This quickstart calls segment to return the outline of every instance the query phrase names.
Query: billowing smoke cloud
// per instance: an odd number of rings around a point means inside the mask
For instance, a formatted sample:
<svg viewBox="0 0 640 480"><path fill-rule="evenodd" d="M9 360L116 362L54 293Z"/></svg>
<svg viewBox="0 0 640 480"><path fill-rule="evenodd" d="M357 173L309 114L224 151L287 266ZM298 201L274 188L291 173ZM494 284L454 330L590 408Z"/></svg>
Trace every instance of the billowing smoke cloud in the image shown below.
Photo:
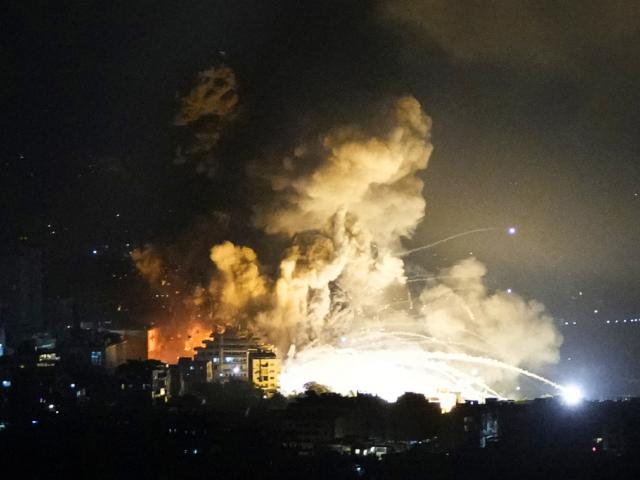
<svg viewBox="0 0 640 480"><path fill-rule="evenodd" d="M272 282L269 305L255 317L255 326L284 347L295 345L298 350L314 345L336 342L338 338L373 324L387 328L389 322L464 347L467 351L480 352L511 364L537 367L557 360L560 339L542 305L503 293L490 294L482 282L486 267L474 260L467 260L442 273L442 282L428 288L412 301L407 289L404 264L397 254L402 236L410 236L424 214L425 206L419 172L425 169L432 149L429 141L431 122L414 98L404 97L382 113L378 124L385 127L371 134L355 126L338 128L320 137L317 142L300 145L283 161L281 171L267 176L274 193L272 200L256 207L254 223L268 233L291 236L291 245L284 254L277 278ZM259 274L252 251L250 255L227 255L223 271L237 269L251 272L246 281L235 276L224 277L234 285L221 285L221 289L251 291L245 286L255 284L257 296L264 297L266 283ZM394 303L419 308L418 312L388 308ZM227 244L215 248L230 252L242 251Z"/></svg>
<svg viewBox="0 0 640 480"><path fill-rule="evenodd" d="M430 139L431 121L414 97L402 97L380 109L376 118L369 118L365 125L349 125L336 128L298 145L273 168L266 168L267 162L257 163L250 171L269 185L271 195L255 206L252 223L270 238L288 241L276 268L261 265L255 250L226 241L214 244L210 251L212 271L207 284L200 283L198 304L207 305L212 324L236 324L249 329L274 343L288 357L284 383L289 390L313 381L330 382L331 378L312 378L323 371L335 372L336 362L366 363L371 358L398 360L385 368L390 376L399 376L394 369L427 368L429 375L407 376L429 383L425 386L403 384L405 389L419 388L425 394L438 395L443 385L446 391L463 392L466 396L496 394L492 387L512 380L520 367L538 367L557 360L560 339L542 305L502 292L490 293L483 283L486 268L473 258L459 263L436 277L417 295L408 285L401 238L410 237L425 214L422 176L432 151ZM161 265L150 250L134 254L140 270L154 280ZM372 389L376 383L358 384L369 376L359 373L349 380L355 389ZM465 361L483 368L482 376L467 372ZM443 355L454 355L445 369Z"/></svg>
<svg viewBox="0 0 640 480"><path fill-rule="evenodd" d="M356 126L338 128L328 133L315 142L298 146L291 157L284 158L282 171L268 177L275 196L271 202L257 206L253 223L271 234L284 234L293 237L291 247L285 252L273 290L271 311L263 313L258 320L262 328L271 333L276 332L279 345L295 344L301 346L317 339L327 339L348 328L348 322L371 291L379 291L404 282L402 261L392 253L400 247L400 236L410 235L424 214L425 203L421 194L423 183L416 174L425 168L432 148L429 141L430 121L414 98L405 96L380 112L380 131L373 135L364 132Z"/></svg>
<svg viewBox="0 0 640 480"><path fill-rule="evenodd" d="M443 408L450 408L458 396L468 399L482 400L488 396L509 398L521 396L522 392L517 386L519 376L529 377L551 389L560 387L525 369L537 369L558 360L558 350L562 340L543 305L504 291L490 292L482 282L487 268L476 259L470 258L442 271L432 285L424 289L418 297L394 307L396 302L378 303L374 296L370 304L378 306L331 341L316 341L296 352L287 362L283 379L284 392L302 391L306 382L313 380L343 394L359 391L371 392L392 401L407 390L419 392L440 401ZM540 394L539 386L529 391Z"/></svg>
<svg viewBox="0 0 640 480"><path fill-rule="evenodd" d="M188 161L195 163L196 171L214 177L218 169L218 160L216 156L216 150L227 127L236 118L239 99L235 74L233 70L225 65L217 67L213 67L199 73L197 83L188 94L181 98L181 104L180 109L174 120L176 126L186 128L188 137L186 145L177 148L175 163L180 164Z"/></svg>
<svg viewBox="0 0 640 480"><path fill-rule="evenodd" d="M267 293L267 282L261 273L256 254L251 248L235 246L228 241L212 247L210 257L217 268L217 271L209 287L209 292L216 306L215 317L216 322L221 324L234 323L246 328L251 320L261 306Z"/></svg>
<svg viewBox="0 0 640 480"><path fill-rule="evenodd" d="M165 274L165 268L161 257L153 245L147 245L143 248L137 248L130 254L136 268L140 273L152 286L156 286L160 284Z"/></svg>
<svg viewBox="0 0 640 480"><path fill-rule="evenodd" d="M415 174L426 167L431 151L429 136L431 121L422 111L416 98L406 97L397 101L388 113L393 122L380 136L371 136L353 126L336 129L323 137L317 145L302 145L295 150L292 157L285 159L282 171L271 179L272 188L278 194L274 204L259 208L254 221L269 233L285 233L290 235L304 231L317 229L342 209L356 217L360 225L374 236L377 242L388 244L397 242L400 236L409 236L424 214L425 202L421 194L423 183ZM310 172L299 174L297 164L308 165L309 158L319 158L319 165Z"/></svg>
<svg viewBox="0 0 640 480"><path fill-rule="evenodd" d="M538 368L547 363L552 363L558 361L558 348L561 342L561 338L555 328L552 318L546 313L543 305L535 301L527 302L518 295L505 292L490 293L482 282L487 268L476 259L468 258L441 273L438 285L424 289L420 295L419 301L422 306L420 314L425 318L426 332L433 337L449 340L461 345L471 352L477 354L485 354L514 365L522 365L532 368Z"/></svg>

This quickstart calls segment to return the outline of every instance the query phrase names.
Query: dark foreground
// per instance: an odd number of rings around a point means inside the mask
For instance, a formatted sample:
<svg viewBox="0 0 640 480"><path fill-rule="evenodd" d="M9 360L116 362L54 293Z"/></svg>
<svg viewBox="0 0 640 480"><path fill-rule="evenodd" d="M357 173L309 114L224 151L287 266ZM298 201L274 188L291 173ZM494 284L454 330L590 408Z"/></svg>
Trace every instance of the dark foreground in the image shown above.
<svg viewBox="0 0 640 480"><path fill-rule="evenodd" d="M30 420L17 417L0 432L0 465L7 478L56 478L253 479L511 479L640 479L640 405L635 401L590 403L571 409L552 399L521 404L495 402L488 405L462 405L446 416L410 393L393 405L365 395L349 399L310 393L293 401L263 399L247 406L245 397L226 404L204 405L194 401L162 406L88 405Z"/></svg>

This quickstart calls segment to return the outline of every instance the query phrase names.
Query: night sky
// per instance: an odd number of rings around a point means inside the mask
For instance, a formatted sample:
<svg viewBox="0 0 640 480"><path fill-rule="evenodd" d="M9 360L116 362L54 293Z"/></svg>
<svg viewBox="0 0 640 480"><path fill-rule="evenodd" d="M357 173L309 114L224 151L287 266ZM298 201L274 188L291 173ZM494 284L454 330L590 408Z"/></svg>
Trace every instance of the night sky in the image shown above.
<svg viewBox="0 0 640 480"><path fill-rule="evenodd" d="M640 375L635 354L640 345L640 323L622 321L640 316L640 164L637 159L640 148L640 6L627 1L565 2L512 0L494 1L237 1L175 2L15 2L0 18L1 89L0 208L2 250L9 252L25 241L45 250L45 291L48 296L89 298L98 303L112 305L140 295L128 252L148 242L182 243L184 233L216 211L228 213L233 229L206 233L212 241L231 235L234 241L251 242L268 257L269 245L248 227L251 204L260 201L261 191L248 179L247 166L313 131L360 118L369 104L394 95L413 94L433 120L434 152L424 175L428 214L406 247L419 246L462 231L480 228L518 226L518 234L512 238L498 230L465 237L415 255L414 260L432 271L472 254L489 266L488 286L512 290L545 303L565 338L561 362L552 372L558 379L579 379L592 396L640 393ZM173 160L186 132L173 125L179 98L191 88L199 72L224 63L238 76L239 114L216 149L216 170L208 176Z"/></svg>

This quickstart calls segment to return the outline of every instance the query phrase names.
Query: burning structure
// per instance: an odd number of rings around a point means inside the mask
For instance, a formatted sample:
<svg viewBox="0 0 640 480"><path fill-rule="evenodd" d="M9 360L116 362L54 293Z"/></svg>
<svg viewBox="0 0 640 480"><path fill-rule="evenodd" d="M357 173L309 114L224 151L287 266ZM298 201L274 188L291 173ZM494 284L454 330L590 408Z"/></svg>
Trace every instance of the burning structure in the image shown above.
<svg viewBox="0 0 640 480"><path fill-rule="evenodd" d="M204 341L204 346L196 348L195 360L210 362L213 366L213 381L224 382L234 379L249 381L255 386L264 391L267 395L271 395L279 389L280 383L281 361L277 356L272 345L265 344L249 333L240 331L236 328L230 327L213 334L211 338Z"/></svg>
<svg viewBox="0 0 640 480"><path fill-rule="evenodd" d="M431 121L414 97L402 97L384 105L361 124L336 127L298 143L276 161L260 160L249 170L256 181L266 186L271 196L253 206L252 227L275 245L287 244L275 264L263 265L255 249L223 240L210 248L211 274L208 281L191 287L192 294L182 303L197 308L199 319L172 326L188 351L193 348L194 331L203 339L202 311L211 325L230 325L267 339L284 354L280 390L286 393L301 391L307 382L318 382L339 393L368 392L392 401L406 391L419 392L446 405L461 399L507 398L516 396L517 377L524 375L555 389L563 388L529 371L557 361L561 338L542 305L506 291L490 291L482 282L487 269L476 258L468 258L443 271L412 278L407 272L411 257L404 256L403 239L410 238L426 212L422 177L431 154ZM218 376L251 378L253 364L244 358L251 337L222 337L211 339L196 355L218 363ZM137 267L153 283L168 282L173 290L177 282L160 273L167 260L154 246L133 253ZM268 373L272 360L263 357ZM155 340L158 344L166 341L166 336ZM212 115L219 111L209 105Z"/></svg>

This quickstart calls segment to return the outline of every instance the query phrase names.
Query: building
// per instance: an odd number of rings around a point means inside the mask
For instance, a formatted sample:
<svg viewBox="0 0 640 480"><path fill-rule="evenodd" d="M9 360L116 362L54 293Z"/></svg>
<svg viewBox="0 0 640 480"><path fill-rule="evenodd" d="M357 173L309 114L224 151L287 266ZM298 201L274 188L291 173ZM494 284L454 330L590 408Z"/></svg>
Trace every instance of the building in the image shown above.
<svg viewBox="0 0 640 480"><path fill-rule="evenodd" d="M233 328L227 327L223 333L217 333L210 339L203 341L204 347L196 347L196 352L195 359L203 361L211 361L214 367L215 379L213 380L223 382L233 379L249 380L248 356L250 351L256 351L258 347L258 341L248 334L239 330Z"/></svg>
<svg viewBox="0 0 640 480"><path fill-rule="evenodd" d="M279 382L281 370L281 361L276 356L274 352L270 351L259 350L249 354L249 376L253 384L262 390L267 396L271 396L277 392L280 386Z"/></svg>
<svg viewBox="0 0 640 480"><path fill-rule="evenodd" d="M151 372L152 380L151 384L152 386L151 393L153 403L161 403L166 402L168 395L168 377L169 369L168 365L158 362L154 362Z"/></svg>
<svg viewBox="0 0 640 480"><path fill-rule="evenodd" d="M281 366L280 361L275 354L273 346L263 343L257 338L236 328L226 327L223 333L215 333L212 338L204 341L202 347L196 347L195 360L210 361L213 367L213 381L224 382L234 379L249 381L269 395L275 393L279 387L279 381Z"/></svg>
<svg viewBox="0 0 640 480"><path fill-rule="evenodd" d="M154 360L130 360L125 363L118 366L115 371L115 376L119 383L119 391L121 399L125 405L132 405L158 403L165 403L167 396L167 378L168 366L160 361Z"/></svg>
<svg viewBox="0 0 640 480"><path fill-rule="evenodd" d="M181 396L186 394L192 392L196 385L213 381L213 369L212 362L208 360L201 360L181 357L176 365L171 365L168 372L166 385L167 389L167 393L170 397Z"/></svg>
<svg viewBox="0 0 640 480"><path fill-rule="evenodd" d="M124 329L126 330L110 330L110 333L114 333L120 335L120 340L109 345L104 350L104 357L99 357L100 351L91 351L91 360L92 364L97 365L103 364L107 370L113 371L116 367L125 363L130 360L147 360L148 344L148 336L146 330Z"/></svg>
<svg viewBox="0 0 640 480"><path fill-rule="evenodd" d="M29 247L24 247L8 256L0 257L0 328L3 328L6 336L6 341L2 342L4 351L7 345L14 349L23 341L42 329L43 325L42 266L42 255L40 249Z"/></svg>

